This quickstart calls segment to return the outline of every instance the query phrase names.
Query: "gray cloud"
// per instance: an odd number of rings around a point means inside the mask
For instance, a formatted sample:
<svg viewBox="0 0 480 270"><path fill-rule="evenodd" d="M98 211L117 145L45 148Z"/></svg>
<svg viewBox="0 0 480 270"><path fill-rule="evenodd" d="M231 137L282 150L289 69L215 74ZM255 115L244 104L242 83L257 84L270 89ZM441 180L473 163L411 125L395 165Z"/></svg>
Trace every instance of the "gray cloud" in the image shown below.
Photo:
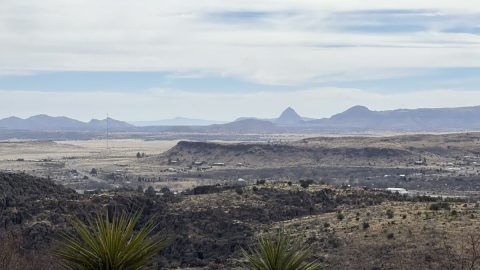
<svg viewBox="0 0 480 270"><path fill-rule="evenodd" d="M478 25L476 18L480 8L476 1L367 1L303 1L286 0L268 1L172 0L118 1L28 0L24 1L4 0L0 12L0 73L7 74L23 72L77 70L130 71L164 71L178 73L213 74L237 77L254 82L269 84L296 84L331 74L345 74L345 79L361 70L377 73L389 68L430 67L464 67L480 65ZM391 32L388 36L378 30L382 27ZM359 31L343 31L357 25ZM403 22L395 17L406 18Z"/></svg>

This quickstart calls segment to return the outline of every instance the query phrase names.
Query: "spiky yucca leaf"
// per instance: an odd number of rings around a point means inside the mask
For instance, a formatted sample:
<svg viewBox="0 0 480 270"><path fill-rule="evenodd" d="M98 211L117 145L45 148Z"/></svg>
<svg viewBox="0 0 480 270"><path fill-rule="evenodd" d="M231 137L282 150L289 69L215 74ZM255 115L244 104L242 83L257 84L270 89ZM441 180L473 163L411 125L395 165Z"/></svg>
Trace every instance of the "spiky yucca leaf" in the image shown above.
<svg viewBox="0 0 480 270"><path fill-rule="evenodd" d="M293 238L283 230L279 230L276 235L264 236L259 237L257 246L249 251L243 250L243 254L248 261L250 269L261 270L317 270L321 269L320 265L316 262L307 262L311 254L310 248L304 245L300 238Z"/></svg>
<svg viewBox="0 0 480 270"><path fill-rule="evenodd" d="M103 214L97 213L94 219L87 215L87 222L85 223L76 218L73 222L73 226L76 234L72 235L63 235L64 241L58 250L54 254L59 260L64 269L71 270L138 270L145 269L149 261L159 252L168 246L169 240L159 234L151 235L156 226L152 220L147 221L138 231L135 231L135 227L138 223L142 213L139 211L131 215L124 212L120 213L114 213L111 220L108 217L108 213Z"/></svg>

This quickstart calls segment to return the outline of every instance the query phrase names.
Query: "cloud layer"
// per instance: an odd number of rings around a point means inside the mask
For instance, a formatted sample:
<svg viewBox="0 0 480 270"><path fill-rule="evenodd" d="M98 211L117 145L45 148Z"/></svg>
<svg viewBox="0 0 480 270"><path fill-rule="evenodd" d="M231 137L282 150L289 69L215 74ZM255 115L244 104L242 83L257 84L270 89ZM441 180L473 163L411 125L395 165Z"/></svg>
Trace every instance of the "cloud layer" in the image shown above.
<svg viewBox="0 0 480 270"><path fill-rule="evenodd" d="M127 120L152 120L176 116L229 120L244 115L272 117L287 106L294 106L304 115L314 117L328 116L358 103L377 109L479 105L480 95L476 88L480 64L480 6L477 0L404 0L400 1L368 0L319 1L315 0L99 0L24 0L3 0L0 9L0 116L38 114L67 115L83 119L102 116L109 112L115 117ZM136 77L139 86L135 90L135 80L128 81L129 89L124 92L120 71L145 73L160 72L174 78L207 78L198 91L191 85L170 84L166 90L145 90L151 88L165 89L166 85L149 85L141 83L141 76ZM82 89L85 83L78 85L78 76L68 82L67 71L112 72L119 79L112 78L108 89L96 88ZM53 74L54 83L38 89L11 79L31 77L45 72ZM448 81L425 75L421 71L444 68ZM219 90L229 81L245 88L241 91ZM468 70L469 77L455 76ZM88 75L84 80L97 78ZM384 87L384 92L373 91Z"/></svg>
<svg viewBox="0 0 480 270"><path fill-rule="evenodd" d="M360 1L236 0L160 0L131 1L127 0L81 1L66 0L26 1L5 0L0 11L0 72L7 74L21 72L79 70L126 71L160 71L225 75L265 84L292 84L340 74L346 78L356 78L395 68L442 67L476 67L480 65L480 18L480 5L475 1L410 1L382 1L378 0Z"/></svg>

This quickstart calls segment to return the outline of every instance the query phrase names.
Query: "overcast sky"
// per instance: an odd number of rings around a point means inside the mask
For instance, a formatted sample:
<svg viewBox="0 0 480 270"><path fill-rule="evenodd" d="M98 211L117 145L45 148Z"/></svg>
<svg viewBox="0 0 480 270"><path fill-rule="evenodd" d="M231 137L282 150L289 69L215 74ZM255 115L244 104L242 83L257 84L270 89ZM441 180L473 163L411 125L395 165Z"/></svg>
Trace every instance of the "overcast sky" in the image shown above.
<svg viewBox="0 0 480 270"><path fill-rule="evenodd" d="M0 118L13 115L26 117L37 114L63 115L83 120L102 118L108 113L114 118L125 120L157 120L178 116L216 120L230 120L242 116L274 117L290 105L304 116L320 118L334 114L354 105L364 105L374 110L402 108L470 106L480 105L480 5L477 0L408 0L396 1L374 0L310 0L42 0L0 0Z"/></svg>

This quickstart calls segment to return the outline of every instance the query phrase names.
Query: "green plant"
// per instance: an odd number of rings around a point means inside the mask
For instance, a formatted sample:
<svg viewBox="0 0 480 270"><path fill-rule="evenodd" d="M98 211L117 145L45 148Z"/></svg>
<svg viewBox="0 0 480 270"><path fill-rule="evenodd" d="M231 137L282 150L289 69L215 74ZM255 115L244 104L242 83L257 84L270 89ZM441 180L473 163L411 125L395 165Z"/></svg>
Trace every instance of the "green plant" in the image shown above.
<svg viewBox="0 0 480 270"><path fill-rule="evenodd" d="M370 224L366 221L365 220L362 224L363 229L365 230L369 228L370 226Z"/></svg>
<svg viewBox="0 0 480 270"><path fill-rule="evenodd" d="M119 269L134 270L147 269L147 265L151 259L159 252L168 246L169 240L159 234L152 234L156 226L153 220L149 220L136 231L135 228L139 222L142 213L139 211L131 215L124 212L120 213L114 212L110 220L108 213L102 214L98 212L94 218L87 215L85 223L76 218L72 223L74 228L75 234L63 234L63 242L53 255L59 259L63 269L76 270L115 270Z"/></svg>
<svg viewBox="0 0 480 270"><path fill-rule="evenodd" d="M314 183L314 181L310 179L311 180L300 180L299 182L301 187L306 189L307 188L312 184Z"/></svg>
<svg viewBox="0 0 480 270"><path fill-rule="evenodd" d="M292 237L283 230L279 230L277 234L258 238L258 244L256 248L249 250L251 251L242 250L245 257L249 262L248 269L263 270L314 270L321 269L319 264L316 262L307 262L307 261L311 254L311 250L308 246L304 245L301 239Z"/></svg>
<svg viewBox="0 0 480 270"><path fill-rule="evenodd" d="M392 219L394 216L394 211L392 209L388 209L386 212L387 218Z"/></svg>

